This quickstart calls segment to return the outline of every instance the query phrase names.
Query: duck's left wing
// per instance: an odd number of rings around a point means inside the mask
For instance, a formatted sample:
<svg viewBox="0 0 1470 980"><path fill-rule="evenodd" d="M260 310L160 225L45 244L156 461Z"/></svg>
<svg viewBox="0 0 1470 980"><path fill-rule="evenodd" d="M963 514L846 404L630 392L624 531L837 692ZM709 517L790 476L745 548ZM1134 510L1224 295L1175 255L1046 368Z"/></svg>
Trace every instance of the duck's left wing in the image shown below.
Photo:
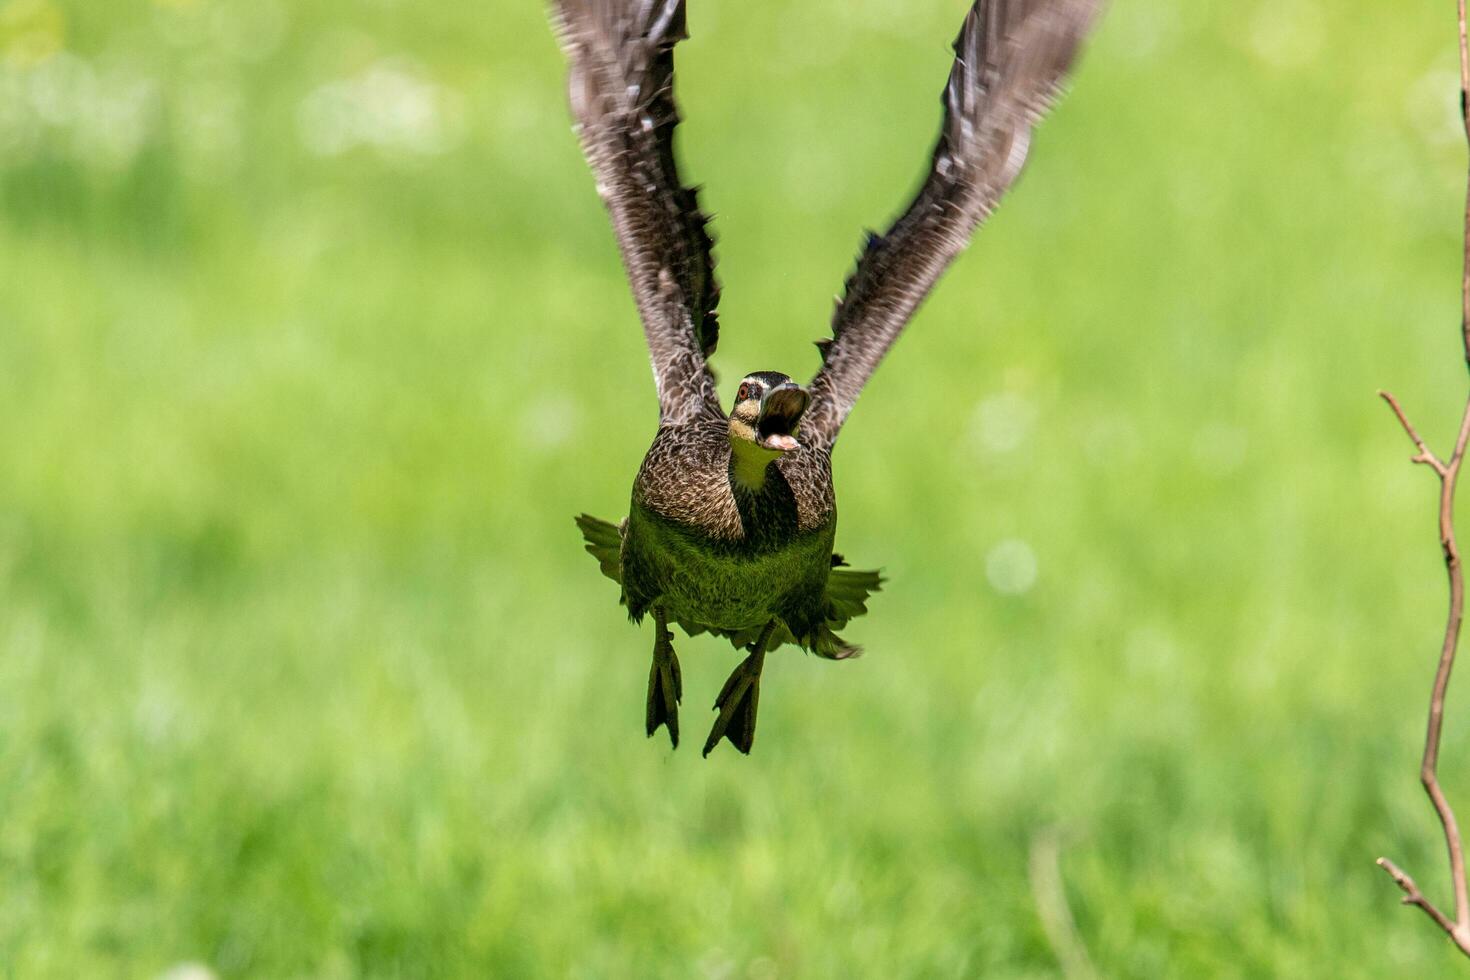
<svg viewBox="0 0 1470 980"><path fill-rule="evenodd" d="M612 222L648 342L658 394L662 423L680 423L708 413L723 416L707 359L717 346L718 324L715 310L720 291L711 254L712 242L694 190L681 184L673 151L673 135L680 117L673 96L673 48L685 36L685 0L555 0L554 13L570 64L569 94L576 129Z"/></svg>
<svg viewBox="0 0 1470 980"><path fill-rule="evenodd" d="M1062 80L1094 18L1100 0L975 0L954 46L956 57L943 96L944 118L928 176L908 209L883 236L871 235L833 315L831 340L819 342L824 363L811 384L812 402L802 422L803 441L829 448L869 377L946 268L1017 177L1025 160L1032 128L1054 98Z"/></svg>

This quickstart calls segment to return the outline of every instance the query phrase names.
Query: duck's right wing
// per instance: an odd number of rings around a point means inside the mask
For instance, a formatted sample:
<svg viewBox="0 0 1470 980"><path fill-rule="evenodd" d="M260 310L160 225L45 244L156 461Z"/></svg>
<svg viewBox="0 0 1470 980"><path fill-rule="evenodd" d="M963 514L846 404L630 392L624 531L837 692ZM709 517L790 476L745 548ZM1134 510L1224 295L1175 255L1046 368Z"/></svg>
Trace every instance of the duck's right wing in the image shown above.
<svg viewBox="0 0 1470 980"><path fill-rule="evenodd" d="M956 56L943 96L944 118L928 176L908 209L882 237L872 233L832 317L832 339L819 342L824 363L811 385L812 403L802 421L803 441L830 448L869 377L941 275L1018 176L1025 161L1032 128L1054 98L1062 80L1094 18L1099 0L975 0L954 45Z"/></svg>
<svg viewBox="0 0 1470 980"><path fill-rule="evenodd" d="M555 16L570 65L569 92L575 127L596 179L598 192L609 211L650 350L663 424L685 422L707 413L723 417L707 358L717 346L718 324L715 311L720 291L711 254L712 242L694 190L681 184L673 152L673 135L680 117L673 96L673 48L685 36L685 0L555 0Z"/></svg>

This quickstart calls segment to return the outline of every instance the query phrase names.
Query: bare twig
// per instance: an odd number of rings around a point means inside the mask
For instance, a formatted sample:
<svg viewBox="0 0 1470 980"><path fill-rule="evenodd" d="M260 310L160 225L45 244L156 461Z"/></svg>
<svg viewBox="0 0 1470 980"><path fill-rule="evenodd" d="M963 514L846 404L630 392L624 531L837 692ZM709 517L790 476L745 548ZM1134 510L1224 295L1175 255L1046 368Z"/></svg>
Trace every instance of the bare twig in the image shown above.
<svg viewBox="0 0 1470 980"><path fill-rule="evenodd" d="M1033 839L1030 850L1029 874L1033 897L1046 936L1068 980L1094 980L1097 975L1069 908L1060 869L1061 840L1058 831L1052 828L1040 831Z"/></svg>
<svg viewBox="0 0 1470 980"><path fill-rule="evenodd" d="M1453 524L1453 506L1459 473L1470 438L1470 398L1466 404L1452 453L1447 462L1437 458L1427 447L1391 393L1381 392L1418 451L1412 461L1429 465L1439 477L1438 532L1448 577L1449 604L1440 655L1432 689L1420 778L1441 823L1448 854L1454 897L1454 915L1448 917L1421 892L1413 879L1385 857L1377 861L1405 893L1404 903L1420 907L1454 942L1461 951L1470 957L1470 890L1467 884L1464 850L1455 815L1439 783L1437 772L1445 699L1460 636L1464 610L1464 577ZM1466 0L1457 0L1460 60L1460 97L1462 122L1470 145L1470 40L1467 36ZM1461 333L1463 353L1470 367L1470 171L1467 171Z"/></svg>
<svg viewBox="0 0 1470 980"><path fill-rule="evenodd" d="M1470 41L1467 36L1466 0L1457 0L1458 12L1460 66L1460 106L1463 126L1468 143L1470 143ZM1470 362L1470 172L1467 173L1466 209L1465 220L1467 245L1464 251L1464 262L1462 270L1462 319L1461 323L1462 343L1468 365Z"/></svg>
<svg viewBox="0 0 1470 980"><path fill-rule="evenodd" d="M1407 418L1396 398L1389 392L1380 390L1379 395L1387 402L1418 451L1416 455L1410 458L1410 462L1426 464L1430 466L1443 477L1445 473L1445 466L1427 447L1412 424Z"/></svg>
<svg viewBox="0 0 1470 980"><path fill-rule="evenodd" d="M1403 904L1417 906L1425 911L1440 927L1453 936L1456 928L1455 923L1450 920L1436 907L1423 896L1414 880L1387 858L1379 858L1377 864L1387 872L1405 893Z"/></svg>

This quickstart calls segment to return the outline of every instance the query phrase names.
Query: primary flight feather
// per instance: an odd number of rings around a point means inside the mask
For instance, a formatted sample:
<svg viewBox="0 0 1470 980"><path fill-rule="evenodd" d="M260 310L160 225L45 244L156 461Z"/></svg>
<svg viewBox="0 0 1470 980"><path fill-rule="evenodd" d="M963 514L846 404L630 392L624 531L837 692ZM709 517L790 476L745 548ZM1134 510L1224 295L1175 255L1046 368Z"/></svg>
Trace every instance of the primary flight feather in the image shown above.
<svg viewBox="0 0 1470 980"><path fill-rule="evenodd" d="M577 519L589 551L622 589L622 600L635 622L652 614L656 636L644 715L648 735L664 725L677 747L682 680L669 626L721 635L748 652L718 695L705 755L724 737L747 754L753 743L764 655L788 642L830 659L849 659L860 651L836 635L881 584L877 573L852 571L833 550L837 520L829 457L838 434L866 382L932 287L1022 170L1035 123L1050 105L1096 14L1096 0L974 0L955 43L955 60L943 93L944 117L927 176L909 207L884 235L870 235L833 315L830 339L819 342L823 365L806 388L779 372L759 371L743 377L728 416L720 405L708 362L719 333L712 241L696 194L680 177L672 146L679 115L673 92L673 48L686 37L685 0L555 0L555 17L570 64L570 100L575 126L614 228L648 344L659 402L659 429L634 482L629 516L618 526L583 515Z"/></svg>

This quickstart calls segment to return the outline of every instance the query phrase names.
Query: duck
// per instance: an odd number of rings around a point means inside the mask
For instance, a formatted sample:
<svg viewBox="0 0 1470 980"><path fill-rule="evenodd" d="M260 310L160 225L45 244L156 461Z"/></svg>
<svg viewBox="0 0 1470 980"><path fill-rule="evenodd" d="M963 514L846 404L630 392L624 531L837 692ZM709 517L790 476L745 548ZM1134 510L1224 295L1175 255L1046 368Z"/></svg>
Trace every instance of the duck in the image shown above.
<svg viewBox="0 0 1470 980"><path fill-rule="evenodd" d="M837 513L831 463L835 443L864 386L941 276L1021 173L1037 122L1054 102L1097 13L1097 0L973 0L953 46L955 57L942 93L943 119L926 175L909 205L882 235L870 232L835 307L829 337L817 342L822 364L805 385L776 370L744 374L726 412L710 362L721 332L712 235L696 189L683 182L673 149L680 116L674 93L674 48L688 36L686 0L554 0L553 17L569 65L568 92L573 125L611 222L645 336L658 404L658 427L633 481L627 516L616 524L584 514L575 518L587 551L620 589L620 600L635 625L653 619L654 639L645 706L646 735L664 728L677 749L683 685L672 629L723 638L744 655L715 698L705 757L724 739L745 755L753 748L765 657L788 643L832 662L853 660L862 650L839 635L885 582L879 572L853 570L835 549Z"/></svg>

